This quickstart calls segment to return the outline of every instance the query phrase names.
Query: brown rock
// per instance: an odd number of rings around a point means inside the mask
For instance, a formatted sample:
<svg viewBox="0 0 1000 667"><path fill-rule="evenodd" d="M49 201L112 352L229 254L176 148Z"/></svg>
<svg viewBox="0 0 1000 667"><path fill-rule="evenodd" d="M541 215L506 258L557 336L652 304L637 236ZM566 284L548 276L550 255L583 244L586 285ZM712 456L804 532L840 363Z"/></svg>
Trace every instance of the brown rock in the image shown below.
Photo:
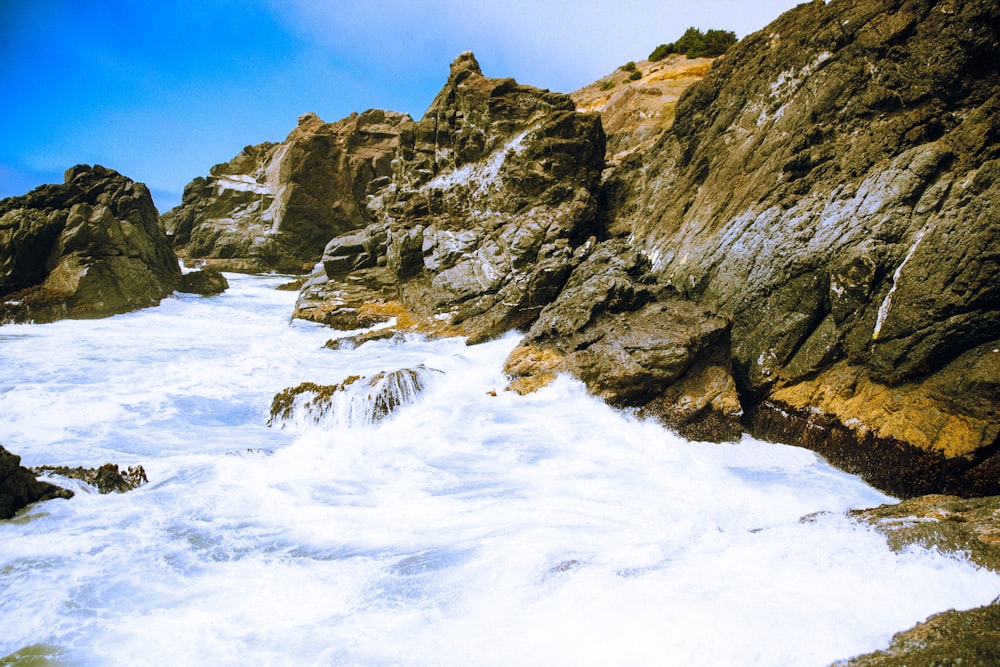
<svg viewBox="0 0 1000 667"><path fill-rule="evenodd" d="M283 143L248 146L230 162L213 166L209 177L196 179L186 186L182 204L162 216L179 256L195 260L213 260L217 268L242 271L255 270L309 271L319 258L326 243L336 235L365 226L370 220L364 205L370 184L389 175L401 125L409 116L373 109L326 125L314 114L305 114Z"/></svg>
<svg viewBox="0 0 1000 667"><path fill-rule="evenodd" d="M181 274L177 259L166 238L148 188L102 166L77 165L66 172L66 184L43 186L24 196L0 201L0 322L11 321L47 322L62 318L88 318L103 317L154 305L181 285Z"/></svg>

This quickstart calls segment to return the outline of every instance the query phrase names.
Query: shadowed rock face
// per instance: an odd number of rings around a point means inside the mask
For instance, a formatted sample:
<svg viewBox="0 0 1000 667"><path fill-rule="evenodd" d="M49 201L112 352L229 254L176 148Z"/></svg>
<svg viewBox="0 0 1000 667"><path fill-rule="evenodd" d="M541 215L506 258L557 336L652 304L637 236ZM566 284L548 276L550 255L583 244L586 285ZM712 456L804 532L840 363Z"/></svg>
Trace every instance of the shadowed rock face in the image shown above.
<svg viewBox="0 0 1000 667"><path fill-rule="evenodd" d="M181 274L175 254L168 243L147 187L104 167L80 165L67 170L64 184L42 186L23 196L0 200L0 321L26 321L47 322L63 318L94 318L125 312L157 304L164 297L181 286Z"/></svg>
<svg viewBox="0 0 1000 667"><path fill-rule="evenodd" d="M38 481L33 473L29 470L20 466L20 456L10 453L0 445L0 521L12 518L16 512L34 502L56 498L72 498L73 492L46 482Z"/></svg>
<svg viewBox="0 0 1000 667"><path fill-rule="evenodd" d="M893 489L900 496L945 489L964 494L999 494L997 450L1000 446L1000 338L1000 214L995 204L1000 198L1000 69L1000 8L991 1L837 0L801 5L734 47L678 101L674 124L653 149L631 158L610 178L614 224L647 255L658 278L708 308L732 317L733 369L756 434L808 445L817 427L839 440L850 460L868 477L876 467L883 479L909 466L912 478Z"/></svg>
<svg viewBox="0 0 1000 667"><path fill-rule="evenodd" d="M603 162L604 136L597 114L578 114L570 97L518 84L513 80L485 78L472 54L463 54L452 64L450 78L420 121L403 125L391 180L370 199L369 212L374 221L363 230L331 240L297 307L297 316L324 321L339 304L352 309L358 301L393 296L418 315L445 317L476 341L529 324L558 292L575 263L574 250L596 231L597 187ZM343 282L349 275L354 286L365 285L360 294L346 294Z"/></svg>
<svg viewBox="0 0 1000 667"><path fill-rule="evenodd" d="M408 115L371 109L327 125L314 114L305 114L284 142L248 146L230 162L214 166L207 178L197 178L186 186L181 205L163 215L164 224L180 257L234 270L259 270L308 271L318 260L326 243L333 237L371 222L364 205L371 181L389 176L401 124L409 119Z"/></svg>

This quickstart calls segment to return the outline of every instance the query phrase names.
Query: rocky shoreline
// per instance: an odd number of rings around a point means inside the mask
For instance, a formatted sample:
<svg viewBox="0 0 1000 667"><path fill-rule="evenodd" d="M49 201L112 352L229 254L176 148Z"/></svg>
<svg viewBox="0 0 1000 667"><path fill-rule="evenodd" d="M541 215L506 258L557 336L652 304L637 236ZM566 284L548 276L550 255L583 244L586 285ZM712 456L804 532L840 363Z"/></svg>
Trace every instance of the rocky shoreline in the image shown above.
<svg viewBox="0 0 1000 667"><path fill-rule="evenodd" d="M999 7L986 0L929 3L918 0L833 1L799 5L713 62L651 66L606 100L590 89L570 96L484 75L471 52L457 57L441 90L421 119L374 109L329 124L307 113L283 143L251 146L187 186L181 206L158 217L146 187L103 167L73 166L64 182L0 202L0 322L46 322L65 317L98 317L154 305L175 289L217 294L226 284L218 270L307 272L293 315L345 330L395 322L375 335L329 343L333 347L401 333L466 337L471 345L516 329L525 335L504 366L513 392L532 392L564 372L578 377L593 394L697 440L732 441L742 433L806 447L906 502L857 516L887 533L890 542L968 551L973 561L995 570L1000 488L1000 149ZM998 611L996 606L933 618L883 652L844 664L902 664L904 655L931 661L960 649L966 664L993 664ZM14 460L15 497L43 499L59 491L30 485ZM177 256L212 267L199 274L181 274ZM322 397L333 387L302 388ZM662 82L684 79L683 92Z"/></svg>

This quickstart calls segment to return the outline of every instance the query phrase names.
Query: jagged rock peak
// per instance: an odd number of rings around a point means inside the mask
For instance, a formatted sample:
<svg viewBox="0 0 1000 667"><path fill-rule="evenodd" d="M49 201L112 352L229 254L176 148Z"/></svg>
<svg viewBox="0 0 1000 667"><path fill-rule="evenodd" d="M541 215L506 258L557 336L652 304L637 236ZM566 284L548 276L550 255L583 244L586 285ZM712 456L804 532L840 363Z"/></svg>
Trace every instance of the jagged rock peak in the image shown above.
<svg viewBox="0 0 1000 667"><path fill-rule="evenodd" d="M318 127L324 124L321 118L315 112L308 112L299 116L297 123L297 127L309 126Z"/></svg>
<svg viewBox="0 0 1000 667"><path fill-rule="evenodd" d="M471 74L481 76L483 75L479 64L473 52L467 51L459 55L452 63L450 67L450 81L457 84L460 83Z"/></svg>

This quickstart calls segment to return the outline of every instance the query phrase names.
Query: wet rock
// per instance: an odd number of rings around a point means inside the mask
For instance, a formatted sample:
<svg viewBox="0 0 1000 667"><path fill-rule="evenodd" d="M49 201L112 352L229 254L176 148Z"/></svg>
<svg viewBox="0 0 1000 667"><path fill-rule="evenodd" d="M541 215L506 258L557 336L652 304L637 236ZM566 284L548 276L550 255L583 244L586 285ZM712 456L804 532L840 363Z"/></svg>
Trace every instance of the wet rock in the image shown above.
<svg viewBox="0 0 1000 667"><path fill-rule="evenodd" d="M164 224L179 255L192 260L209 261L222 270L252 271L273 270L293 272L309 271L319 258L326 243L335 236L364 226L371 221L364 205L372 183L389 175L401 124L409 119L408 115L374 109L326 124L314 114L305 114L284 142L248 146L229 162L214 166L207 177L199 177L186 186L181 205L163 215Z"/></svg>
<svg viewBox="0 0 1000 667"><path fill-rule="evenodd" d="M895 634L888 649L834 663L840 667L906 667L918 665L952 665L966 667L992 667L1000 663L1000 602L967 611L950 610L933 616L909 630Z"/></svg>
<svg viewBox="0 0 1000 667"><path fill-rule="evenodd" d="M400 407L411 403L428 385L430 378L441 372L421 364L414 368L383 372L370 376L351 376L334 385L322 385L306 382L284 390L275 396L272 402L268 425L285 424L299 419L314 423L324 422L347 426L372 424L382 420Z"/></svg>
<svg viewBox="0 0 1000 667"><path fill-rule="evenodd" d="M20 465L21 458L0 446L0 520L10 519L21 509L33 503L54 498L72 498L73 492L43 481L38 480L32 471Z"/></svg>
<svg viewBox="0 0 1000 667"><path fill-rule="evenodd" d="M177 259L166 238L148 188L102 166L77 165L66 172L64 185L45 185L24 196L0 200L0 322L48 322L63 318L88 318L103 317L154 305L181 285L181 274Z"/></svg>
<svg viewBox="0 0 1000 667"><path fill-rule="evenodd" d="M143 466L130 466L124 471L119 470L118 464L107 463L97 468L72 467L60 466L42 466L31 468L36 475L53 475L80 480L91 486L95 487L101 494L116 493L123 493L135 489L149 481Z"/></svg>
<svg viewBox="0 0 1000 667"><path fill-rule="evenodd" d="M944 495L927 495L899 503L850 512L851 516L872 526L886 535L889 544L894 550L901 551L912 545L962 556L983 567L1000 572L1000 496L983 497L970 499ZM910 665L955 665L986 666L1000 663L1000 600L991 605L964 611L953 610L934 615L913 628L896 634L888 648L834 664L853 667L884 667Z"/></svg>
<svg viewBox="0 0 1000 667"><path fill-rule="evenodd" d="M217 270L213 268L206 268L183 274L182 279L182 284L179 291L204 295L212 295L224 292L229 286L228 280Z"/></svg>
<svg viewBox="0 0 1000 667"><path fill-rule="evenodd" d="M978 565L1000 572L1000 496L969 498L937 494L932 494L874 508L850 511L850 516L872 526L886 535L889 545L897 552L911 545L962 555Z"/></svg>

